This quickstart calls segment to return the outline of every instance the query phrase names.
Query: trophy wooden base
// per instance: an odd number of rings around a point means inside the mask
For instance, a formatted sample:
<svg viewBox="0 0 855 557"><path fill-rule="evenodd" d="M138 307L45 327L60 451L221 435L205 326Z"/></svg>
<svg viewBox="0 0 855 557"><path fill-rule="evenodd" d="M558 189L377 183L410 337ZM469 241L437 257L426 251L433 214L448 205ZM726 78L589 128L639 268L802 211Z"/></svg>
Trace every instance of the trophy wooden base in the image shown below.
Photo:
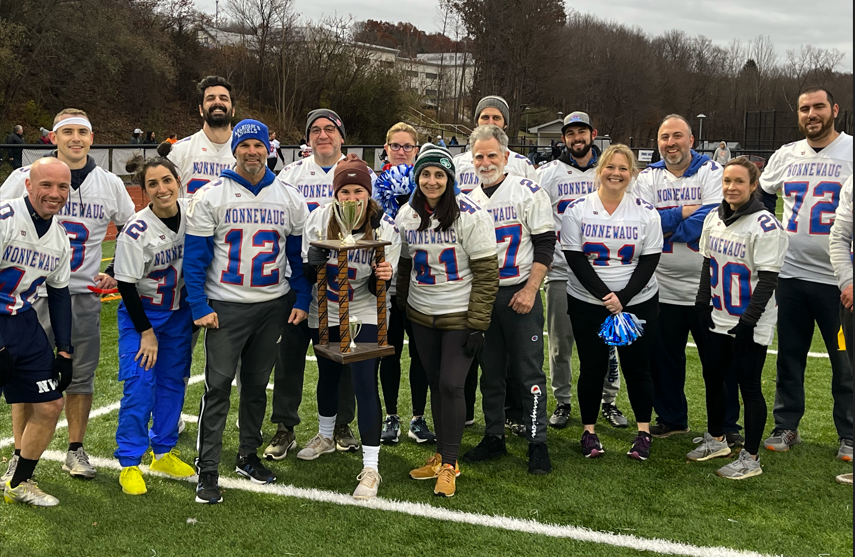
<svg viewBox="0 0 855 557"><path fill-rule="evenodd" d="M317 356L323 357L341 364L347 364L364 360L394 355L395 351L394 346L379 346L375 343L356 343L356 348L346 353L341 353L338 342L326 345L315 345L314 351Z"/></svg>

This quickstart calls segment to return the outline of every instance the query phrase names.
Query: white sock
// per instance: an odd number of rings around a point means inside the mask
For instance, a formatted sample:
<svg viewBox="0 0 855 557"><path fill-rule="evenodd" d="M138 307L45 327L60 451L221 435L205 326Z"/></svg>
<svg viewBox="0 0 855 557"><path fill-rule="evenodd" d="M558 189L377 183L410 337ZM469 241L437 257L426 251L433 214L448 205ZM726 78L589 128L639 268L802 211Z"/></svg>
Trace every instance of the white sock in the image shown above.
<svg viewBox="0 0 855 557"><path fill-rule="evenodd" d="M335 426L336 416L326 417L319 415L319 434L325 438L332 440Z"/></svg>
<svg viewBox="0 0 855 557"><path fill-rule="evenodd" d="M363 444L363 468L372 468L375 470L379 471L379 458L380 446L368 446Z"/></svg>
<svg viewBox="0 0 855 557"><path fill-rule="evenodd" d="M156 460L159 460L169 453L155 453L154 456Z"/></svg>

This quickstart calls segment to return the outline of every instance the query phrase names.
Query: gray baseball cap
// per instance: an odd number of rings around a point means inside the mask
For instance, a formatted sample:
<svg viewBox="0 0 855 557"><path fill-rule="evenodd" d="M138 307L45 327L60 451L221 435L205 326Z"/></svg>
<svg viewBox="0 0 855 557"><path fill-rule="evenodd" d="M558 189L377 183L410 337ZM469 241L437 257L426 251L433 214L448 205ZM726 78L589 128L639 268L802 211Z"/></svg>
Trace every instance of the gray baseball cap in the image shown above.
<svg viewBox="0 0 855 557"><path fill-rule="evenodd" d="M590 118L587 113L579 111L575 111L565 117L564 120L562 130L562 135L564 134L567 128L573 125L584 125L593 131L593 126Z"/></svg>

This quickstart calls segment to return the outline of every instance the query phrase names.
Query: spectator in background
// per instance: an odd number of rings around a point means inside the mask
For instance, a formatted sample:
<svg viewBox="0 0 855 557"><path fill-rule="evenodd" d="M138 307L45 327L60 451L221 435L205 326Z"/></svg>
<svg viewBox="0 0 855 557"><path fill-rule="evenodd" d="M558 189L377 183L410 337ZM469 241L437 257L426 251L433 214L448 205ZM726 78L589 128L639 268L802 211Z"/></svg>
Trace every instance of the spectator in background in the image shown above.
<svg viewBox="0 0 855 557"><path fill-rule="evenodd" d="M22 167L22 156L23 148L7 148L5 158L11 162L13 169L17 169ZM27 144L23 137L23 129L21 125L17 125L13 127L13 132L5 138L4 143L9 144Z"/></svg>
<svg viewBox="0 0 855 557"><path fill-rule="evenodd" d="M452 136L449 143L449 146L458 146L459 144L458 140L457 140L456 136Z"/></svg>
<svg viewBox="0 0 855 557"><path fill-rule="evenodd" d="M136 128L133 132L129 142L129 144L141 144L142 142L142 130L138 128Z"/></svg>
<svg viewBox="0 0 855 557"><path fill-rule="evenodd" d="M278 158L282 158L281 149L280 151L281 144L276 138L276 133L273 131L269 131L269 140L270 146L267 158L267 165L270 170L274 172ZM285 162L283 158L283 163Z"/></svg>
<svg viewBox="0 0 855 557"><path fill-rule="evenodd" d="M51 144L49 137L50 130L40 127L40 137L37 142L37 143L49 145Z"/></svg>
<svg viewBox="0 0 855 557"><path fill-rule="evenodd" d="M157 144L157 142L154 131L147 131L145 135L145 139L141 142L144 144Z"/></svg>
<svg viewBox="0 0 855 557"><path fill-rule="evenodd" d="M172 135L171 133L165 141L171 144L175 144L177 141L177 134L173 133Z"/></svg>
<svg viewBox="0 0 855 557"><path fill-rule="evenodd" d="M732 158L731 153L724 140L723 139L720 143L718 148L714 151L713 160L717 163L723 166Z"/></svg>
<svg viewBox="0 0 855 557"><path fill-rule="evenodd" d="M447 146L443 139L441 135L438 135L437 138L437 144L443 147L445 147Z"/></svg>

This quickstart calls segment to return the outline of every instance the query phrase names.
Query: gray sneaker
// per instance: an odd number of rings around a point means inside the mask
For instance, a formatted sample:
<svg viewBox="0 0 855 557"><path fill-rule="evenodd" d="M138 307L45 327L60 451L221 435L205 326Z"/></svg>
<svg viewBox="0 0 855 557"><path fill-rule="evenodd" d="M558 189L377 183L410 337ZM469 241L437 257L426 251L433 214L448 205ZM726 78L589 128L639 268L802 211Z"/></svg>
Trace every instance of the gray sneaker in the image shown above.
<svg viewBox="0 0 855 557"><path fill-rule="evenodd" d="M293 431L286 428L278 430L271 440L270 444L265 448L263 455L267 460L282 460L287 457L288 451L296 447L296 439Z"/></svg>
<svg viewBox="0 0 855 557"><path fill-rule="evenodd" d="M687 454L687 459L691 461L704 461L720 457L724 457L730 454L731 450L725 440L721 441L717 440L706 431L702 437L692 439L694 443L701 443L696 448Z"/></svg>
<svg viewBox="0 0 855 557"><path fill-rule="evenodd" d="M96 473L96 469L90 464L88 455L82 446L75 451L67 451L65 462L62 466L62 470L68 472L71 476L84 479L91 479L95 477Z"/></svg>
<svg viewBox="0 0 855 557"><path fill-rule="evenodd" d="M550 417L548 421L548 425L557 429L562 429L566 427L568 423L571 411L571 404L563 404L559 403Z"/></svg>
<svg viewBox="0 0 855 557"><path fill-rule="evenodd" d="M4 485L11 480L13 476L16 469L19 457L18 455L13 455L9 462L8 467L6 471L0 478L0 484Z"/></svg>
<svg viewBox="0 0 855 557"><path fill-rule="evenodd" d="M747 450L742 450L737 459L717 470L717 475L724 478L735 480L740 480L755 476L762 474L762 469L759 460L755 460Z"/></svg>
<svg viewBox="0 0 855 557"><path fill-rule="evenodd" d="M840 441L839 450L836 458L845 462L853 462L853 439L845 439L841 438Z"/></svg>
<svg viewBox="0 0 855 557"><path fill-rule="evenodd" d="M781 452L786 452L792 447L802 442L798 431L775 428L772 432L769 438L764 441L765 448L770 451Z"/></svg>
<svg viewBox="0 0 855 557"><path fill-rule="evenodd" d="M297 453L297 458L303 460L314 460L323 454L327 454L335 452L336 447L335 442L331 439L326 438L319 434L317 434L302 450Z"/></svg>
<svg viewBox="0 0 855 557"><path fill-rule="evenodd" d="M51 507L59 504L59 500L56 498L43 492L31 478L21 483L13 489L8 481L5 485L4 494L4 498L7 503L16 503L27 504L39 507Z"/></svg>
<svg viewBox="0 0 855 557"><path fill-rule="evenodd" d="M337 450L347 452L354 452L360 449L360 442L355 437L350 427L346 424L336 425L334 431L334 439Z"/></svg>

